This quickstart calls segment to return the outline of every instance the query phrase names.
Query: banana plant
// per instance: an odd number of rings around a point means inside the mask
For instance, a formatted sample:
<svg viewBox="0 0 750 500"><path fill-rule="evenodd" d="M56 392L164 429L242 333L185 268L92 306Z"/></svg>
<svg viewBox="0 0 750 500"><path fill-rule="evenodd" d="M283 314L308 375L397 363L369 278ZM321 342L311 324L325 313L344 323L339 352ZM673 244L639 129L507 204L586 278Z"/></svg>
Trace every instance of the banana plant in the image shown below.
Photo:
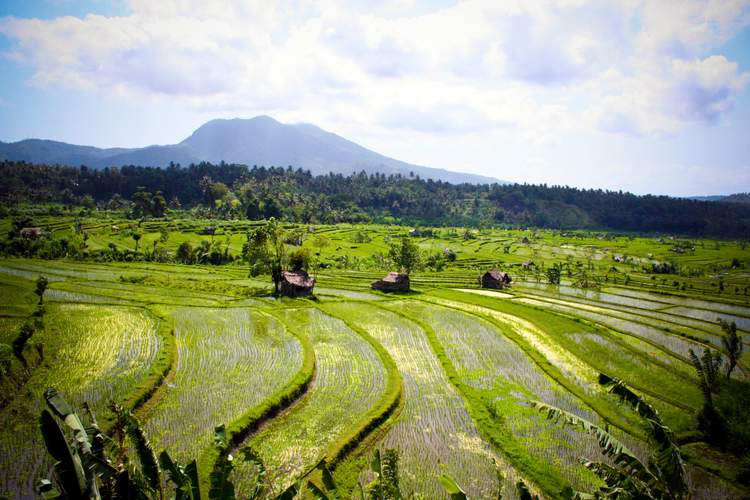
<svg viewBox="0 0 750 500"><path fill-rule="evenodd" d="M44 395L47 407L40 415L40 427L47 450L56 461L54 466L55 482L43 478L37 484L37 492L45 499L76 499L125 498L135 500L146 500L163 497L160 463L166 474L166 479L175 485L175 500L200 500L196 460L184 467L174 463L165 450L161 453L158 460L137 419L131 412L115 404L110 406L116 417L113 432L116 440L111 440L101 432L94 414L87 404L83 402L83 408L90 425L85 427L71 405L53 388L48 388ZM139 467L128 466L126 454L121 446L126 434L138 457ZM116 457L113 461L107 454L107 450L116 452Z"/></svg>
<svg viewBox="0 0 750 500"><path fill-rule="evenodd" d="M369 499L376 500L400 500L402 497L399 484L398 463L399 458L397 449L388 449L381 455L380 450L376 449L371 462L371 469L376 475L375 479L367 486L367 494Z"/></svg>
<svg viewBox="0 0 750 500"><path fill-rule="evenodd" d="M231 474L234 469L234 461L225 426L221 425L215 428L214 445L218 448L219 454L209 478L210 482L209 500L235 500L236 496L234 484L230 480ZM299 483L294 483L279 495L275 496L270 492L265 480L265 468L259 455L248 446L239 450L245 461L251 463L255 467L256 473L255 482L247 498L251 500L257 500L270 498L278 500L293 500L299 492Z"/></svg>
<svg viewBox="0 0 750 500"><path fill-rule="evenodd" d="M606 485L592 496L599 498L621 496L631 498L646 498L678 500L688 497L688 489L684 464L679 448L675 442L671 430L665 426L656 410L619 379L600 373L598 382L609 392L631 407L646 421L649 440L654 450L647 464L642 463L635 454L606 430L576 415L541 402L531 402L532 406L545 413L549 420L571 426L596 437L603 454L611 460L611 464L581 459L581 463L604 481ZM590 498L591 495L569 491L565 496L572 498Z"/></svg>
<svg viewBox="0 0 750 500"><path fill-rule="evenodd" d="M187 465L182 466L174 462L165 449L159 455L159 464L169 480L175 485L175 495L174 500L201 500L196 459L192 461Z"/></svg>
<svg viewBox="0 0 750 500"><path fill-rule="evenodd" d="M354 500L400 500L402 497L399 485L398 474L398 451L394 449L388 449L381 455L380 450L376 449L370 463L370 469L375 475L375 479L364 488L358 483L358 488L351 497ZM319 471L322 483L318 485L308 479L306 486L316 500L339 500L343 498L325 461L321 460L314 469Z"/></svg>
<svg viewBox="0 0 750 500"><path fill-rule="evenodd" d="M96 424L87 429L65 399L53 388L48 388L44 394L47 408L42 411L40 418L40 427L45 444L49 452L56 461L54 468L59 488L53 488L51 481L39 481L38 492L49 499L55 497L101 499L100 485L113 479L117 474L117 470L106 461L103 449L100 445L92 447L92 441L103 444L104 438Z"/></svg>
<svg viewBox="0 0 750 500"><path fill-rule="evenodd" d="M310 472L317 470L320 474L321 480L321 487L308 479L306 486L316 500L341 500L341 496L332 474L324 458ZM365 500L364 492L358 483L358 496L352 496L352 500Z"/></svg>

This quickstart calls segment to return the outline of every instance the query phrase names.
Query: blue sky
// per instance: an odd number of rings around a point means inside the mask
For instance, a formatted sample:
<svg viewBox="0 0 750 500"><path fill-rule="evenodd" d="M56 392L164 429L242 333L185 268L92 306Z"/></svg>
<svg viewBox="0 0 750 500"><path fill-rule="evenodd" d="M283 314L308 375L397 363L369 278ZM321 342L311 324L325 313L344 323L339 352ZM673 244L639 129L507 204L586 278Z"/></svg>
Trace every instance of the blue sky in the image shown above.
<svg viewBox="0 0 750 500"><path fill-rule="evenodd" d="M560 184L682 196L750 191L750 0L639 0L445 1L391 0L382 2L304 1L213 2L209 0L0 1L0 140L8 142L35 137L103 147L177 143L208 119L270 115L284 122L311 122L386 155L417 164L477 173L517 182Z"/></svg>

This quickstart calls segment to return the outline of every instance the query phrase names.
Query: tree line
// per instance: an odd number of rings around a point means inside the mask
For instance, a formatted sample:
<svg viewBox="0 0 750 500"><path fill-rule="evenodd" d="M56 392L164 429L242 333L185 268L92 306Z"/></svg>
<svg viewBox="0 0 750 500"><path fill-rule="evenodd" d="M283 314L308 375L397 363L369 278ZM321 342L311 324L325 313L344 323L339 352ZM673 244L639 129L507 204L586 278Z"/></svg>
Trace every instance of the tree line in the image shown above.
<svg viewBox="0 0 750 500"><path fill-rule="evenodd" d="M357 173L313 176L309 171L291 168L201 163L184 167L173 163L165 169L130 165L96 170L81 166L38 165L13 161L1 161L3 181L0 185L0 200L7 207L22 203L57 203L114 209L129 208L134 217L162 216L170 209L186 208L204 211L203 216L258 219L274 217L285 221L311 223L361 222L398 223L413 225L486 227L490 226L612 230L640 232L655 232L726 238L744 237L750 233L750 206L739 203L710 202L651 195L639 196L625 192L530 184L452 184L440 181L395 175Z"/></svg>

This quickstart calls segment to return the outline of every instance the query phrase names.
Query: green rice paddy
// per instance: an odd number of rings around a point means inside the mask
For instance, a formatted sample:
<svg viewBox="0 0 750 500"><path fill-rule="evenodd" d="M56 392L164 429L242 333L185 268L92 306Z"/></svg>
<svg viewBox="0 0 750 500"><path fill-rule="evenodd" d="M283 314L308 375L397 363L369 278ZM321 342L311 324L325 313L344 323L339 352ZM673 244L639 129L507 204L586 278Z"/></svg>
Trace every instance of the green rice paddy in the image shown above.
<svg viewBox="0 0 750 500"><path fill-rule="evenodd" d="M398 227L341 225L316 227L314 233L329 240L322 252L315 299L274 299L269 277L249 277L245 265L207 266L177 264L0 259L0 342L12 344L18 328L35 309L34 281L42 274L49 279L44 325L26 350L31 375L2 380L3 391L14 395L0 411L0 495L28 499L38 478L48 476L50 464L36 427L42 392L51 383L78 407L88 401L106 428L112 422L107 405L114 400L135 409L155 450L167 449L180 463L197 457L203 478L213 466L213 427L224 423L264 459L271 488L275 493L308 474L322 458L331 463L336 477L347 489L373 478L363 467L375 447L399 449L402 492L429 498L448 498L437 477L449 473L472 498L516 498L515 483L521 479L542 497L555 497L564 485L592 492L601 482L579 464L579 458L599 459L596 439L549 422L529 406L531 399L552 404L608 428L642 458L648 455L640 419L597 385L599 371L622 379L650 402L679 437L695 433L695 413L703 403L687 353L720 348L723 335L716 318L734 320L745 339L750 328L750 298L743 293L748 281L744 271L727 269L726 254L748 263L750 252L737 243L696 242L695 255L674 254L669 239L584 234L567 236L554 232L484 230L465 240L461 230L439 229L439 237L415 239L424 252L453 250L458 258L441 271L427 270L412 273L412 294L395 296L372 291L368 285L383 274L371 256L387 251L387 241L406 232ZM689 472L694 498L738 498L748 494L727 476L708 469L691 450ZM134 241L108 227L128 221L88 221L90 248L127 247ZM478 289L477 276L493 265L510 272L514 286L500 292ZM183 241L199 242L203 221L181 220L170 223L170 250ZM645 264L666 259L704 271L665 277L644 272ZM566 270L582 268L607 278L600 290L577 290ZM216 235L239 253L247 226L224 220ZM529 261L566 266L562 286L547 286L543 271L520 266ZM239 462L232 476L240 496L249 488L254 471ZM143 228L142 245L153 245L164 223L150 220ZM743 358L733 377L746 382L750 361ZM41 221L57 235L69 234L70 225ZM365 230L373 241L354 244L353 235ZM614 254L632 256L627 262L614 262ZM13 371L23 373L19 360L12 360ZM33 345L43 341L43 360Z"/></svg>

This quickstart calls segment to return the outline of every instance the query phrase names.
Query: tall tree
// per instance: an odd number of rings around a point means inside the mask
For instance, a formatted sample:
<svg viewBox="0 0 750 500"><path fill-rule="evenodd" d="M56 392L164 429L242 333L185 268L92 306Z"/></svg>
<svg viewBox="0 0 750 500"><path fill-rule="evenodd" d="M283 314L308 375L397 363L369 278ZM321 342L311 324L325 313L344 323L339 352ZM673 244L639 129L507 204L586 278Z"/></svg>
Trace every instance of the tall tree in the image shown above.
<svg viewBox="0 0 750 500"><path fill-rule="evenodd" d="M139 244L139 242L142 237L142 236L139 232L135 231L131 234L131 236L135 243L135 252L138 252Z"/></svg>
<svg viewBox="0 0 750 500"><path fill-rule="evenodd" d="M703 432L708 441L723 447L726 442L727 426L725 419L714 406L713 394L718 393L720 386L720 370L722 362L721 354L706 347L700 359L691 348L689 356L698 377L698 385L704 397L704 404L697 416L698 429Z"/></svg>
<svg viewBox="0 0 750 500"><path fill-rule="evenodd" d="M38 304L41 305L43 304L43 300L44 294L48 286L48 279L43 276L39 276L36 282L36 287L34 292L39 298Z"/></svg>
<svg viewBox="0 0 750 500"><path fill-rule="evenodd" d="M721 354L707 347L704 348L703 355L699 358L691 348L689 351L689 356L698 377L698 385L704 396L706 404L713 407L713 401L712 394L717 393L720 385L719 375L722 362Z"/></svg>
<svg viewBox="0 0 750 500"><path fill-rule="evenodd" d="M421 251L411 238L404 237L398 242L391 243L389 250L389 257L404 273L409 274L420 267L422 263Z"/></svg>
<svg viewBox="0 0 750 500"><path fill-rule="evenodd" d="M722 342L724 349L724 353L727 357L727 368L726 377L729 379L743 352L744 347L742 338L737 333L737 327L735 321L729 322L720 318L718 320L726 336L722 338Z"/></svg>
<svg viewBox="0 0 750 500"><path fill-rule="evenodd" d="M265 273L270 273L274 284L274 292L278 295L280 288L281 274L288 259L284 238L284 230L275 219L271 218L264 226L253 229L248 233L246 241L243 247L243 257L250 267L250 275L255 276Z"/></svg>

